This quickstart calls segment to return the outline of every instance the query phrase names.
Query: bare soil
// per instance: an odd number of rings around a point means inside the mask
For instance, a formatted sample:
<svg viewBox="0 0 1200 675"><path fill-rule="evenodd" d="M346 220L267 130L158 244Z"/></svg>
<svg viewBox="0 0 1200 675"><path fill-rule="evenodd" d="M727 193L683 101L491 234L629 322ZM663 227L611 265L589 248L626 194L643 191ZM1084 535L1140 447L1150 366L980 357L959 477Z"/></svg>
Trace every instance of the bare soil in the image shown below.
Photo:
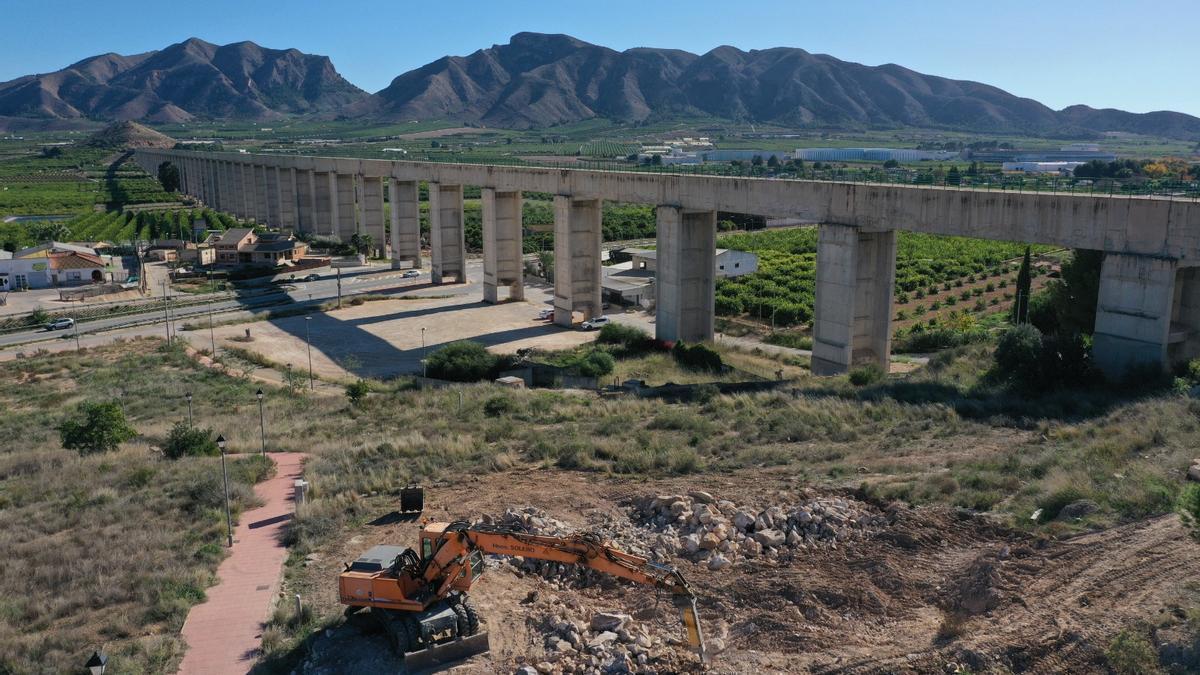
<svg viewBox="0 0 1200 675"><path fill-rule="evenodd" d="M1200 545L1190 538L1175 515L1164 516L1060 540L1037 538L978 514L941 507L921 508L875 503L889 514L891 524L867 539L782 554L775 559L743 558L721 571L671 556L698 594L705 631L725 645L709 672L905 673L910 672L1102 672L1107 668L1103 654L1114 634L1142 620L1152 621L1175 605L1185 584L1200 577ZM425 518L470 519L530 504L580 529L629 520L622 505L639 496L704 489L718 498L760 508L793 503L813 492L786 470L752 470L735 474L655 480L619 479L562 471L509 472L428 488ZM509 565L496 565L472 591L491 636L492 651L456 668L456 672L507 672L546 661L545 618L563 607L622 611L669 632L678 624L673 610L651 590L616 581L577 588L518 573ZM301 593L321 614L337 614L336 577L344 563L376 543L416 543L418 522L356 527L290 575L288 593ZM315 638L304 672L395 672L398 666L381 638L337 627ZM668 647L649 667L658 672L703 670L683 646ZM366 512L382 516L395 506L393 497L365 497Z"/></svg>

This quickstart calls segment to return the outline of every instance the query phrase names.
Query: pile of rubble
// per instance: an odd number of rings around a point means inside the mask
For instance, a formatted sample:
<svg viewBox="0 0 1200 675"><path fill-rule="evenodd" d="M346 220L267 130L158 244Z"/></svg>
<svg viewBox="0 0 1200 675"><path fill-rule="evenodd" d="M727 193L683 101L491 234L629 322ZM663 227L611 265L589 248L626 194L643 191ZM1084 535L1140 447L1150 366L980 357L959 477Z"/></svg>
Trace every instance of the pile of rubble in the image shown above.
<svg viewBox="0 0 1200 675"><path fill-rule="evenodd" d="M628 614L603 611L593 614L588 623L564 611L555 616L543 616L539 629L545 636L546 655L535 659L535 663L521 666L516 670L517 675L536 675L540 673L641 673L676 670L668 644L678 640L652 633L645 623L637 622ZM720 638L714 638L721 648Z"/></svg>
<svg viewBox="0 0 1200 675"><path fill-rule="evenodd" d="M890 524L887 516L866 503L838 497L807 497L791 507L771 506L762 510L744 507L702 491L692 491L685 495L658 495L635 499L630 506L631 520L660 534L656 543L664 550L672 551L681 557L708 564L710 569L717 570L727 567L740 557L751 558L761 556L773 558L786 551L822 547L837 547L838 543L865 538Z"/></svg>
<svg viewBox="0 0 1200 675"><path fill-rule="evenodd" d="M534 574L542 577L556 586L589 586L599 581L612 580L608 576L581 566L542 560L518 558L506 558L499 563L508 565L519 574ZM509 507L499 518L485 514L480 522L486 525L526 532L533 535L566 536L579 532L579 529L551 517L543 510L533 507ZM652 542L645 531L627 522L608 520L590 525L585 529L626 552L650 558Z"/></svg>

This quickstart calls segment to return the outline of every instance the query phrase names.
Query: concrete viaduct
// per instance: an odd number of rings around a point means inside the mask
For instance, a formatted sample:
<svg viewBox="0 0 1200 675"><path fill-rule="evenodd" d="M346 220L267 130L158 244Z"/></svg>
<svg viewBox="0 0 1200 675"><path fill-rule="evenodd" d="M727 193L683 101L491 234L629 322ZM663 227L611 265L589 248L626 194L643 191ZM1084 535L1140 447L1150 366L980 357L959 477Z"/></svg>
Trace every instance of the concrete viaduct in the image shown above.
<svg viewBox="0 0 1200 675"><path fill-rule="evenodd" d="M419 182L428 183L432 282L465 281L463 185L481 187L484 252L484 301L497 302L504 286L510 298L522 298L522 192L554 194L554 321L570 327L575 311L587 318L601 313L601 201L653 204L657 210L656 335L661 340L709 341L714 335L714 244L718 211L800 219L819 224L812 368L816 374L836 374L862 363L889 364L897 230L1055 245L1104 251L1094 342L1094 357L1105 372L1118 377L1134 364L1162 364L1200 355L1200 201L1155 197L1003 192L937 187L508 166L137 149L134 160L152 176L164 161L179 167L182 191L217 209L270 226L347 239L356 232L368 232L375 242L385 242L385 191L390 202L390 242L393 267L420 266Z"/></svg>

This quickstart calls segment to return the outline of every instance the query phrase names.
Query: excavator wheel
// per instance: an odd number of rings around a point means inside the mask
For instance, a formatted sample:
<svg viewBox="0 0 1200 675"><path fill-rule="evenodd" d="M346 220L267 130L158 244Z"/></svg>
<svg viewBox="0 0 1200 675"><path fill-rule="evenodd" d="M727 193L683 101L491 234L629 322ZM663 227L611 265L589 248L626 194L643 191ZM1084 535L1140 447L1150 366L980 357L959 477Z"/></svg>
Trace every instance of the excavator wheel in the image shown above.
<svg viewBox="0 0 1200 675"><path fill-rule="evenodd" d="M465 637L470 635L469 628L469 620L465 609L463 603L452 603L451 607L457 616L457 637Z"/></svg>
<svg viewBox="0 0 1200 675"><path fill-rule="evenodd" d="M462 632L462 625L460 622L460 632L465 636L475 635L479 631L480 623L479 616L477 611L471 600L467 595L463 594L460 606L466 618L466 631Z"/></svg>

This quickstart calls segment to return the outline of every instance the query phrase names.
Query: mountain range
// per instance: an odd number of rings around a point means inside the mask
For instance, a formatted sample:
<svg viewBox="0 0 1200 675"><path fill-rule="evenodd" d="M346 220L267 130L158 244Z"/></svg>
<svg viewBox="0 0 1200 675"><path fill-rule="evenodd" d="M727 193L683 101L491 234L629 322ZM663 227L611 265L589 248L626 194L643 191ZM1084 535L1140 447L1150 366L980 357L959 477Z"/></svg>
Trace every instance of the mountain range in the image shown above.
<svg viewBox="0 0 1200 675"><path fill-rule="evenodd" d="M219 46L194 38L159 50L128 56L111 53L85 59L53 73L27 76L0 84L0 116L70 119L135 120L159 123L186 122L196 118L264 120L294 115L334 111L369 96L339 75L328 57L305 54L295 49L281 50L266 49L248 41Z"/></svg>
<svg viewBox="0 0 1200 675"><path fill-rule="evenodd" d="M898 65L867 66L792 47L745 51L724 45L701 55L674 49L638 48L618 51L559 34L518 33L507 44L481 49L467 56L447 56L396 77L387 88L370 95L341 78L328 57L264 48L248 41L220 47L197 39L131 57L111 54L86 59L54 73L22 77L0 85L0 117L130 119L153 122L179 122L194 119L271 119L296 115L382 120L439 119L513 129L541 128L599 117L626 122L701 116L804 128L936 128L975 132L1086 137L1113 131L1200 140L1200 118L1168 110L1142 114L1077 105L1059 111L985 84L918 73Z"/></svg>

